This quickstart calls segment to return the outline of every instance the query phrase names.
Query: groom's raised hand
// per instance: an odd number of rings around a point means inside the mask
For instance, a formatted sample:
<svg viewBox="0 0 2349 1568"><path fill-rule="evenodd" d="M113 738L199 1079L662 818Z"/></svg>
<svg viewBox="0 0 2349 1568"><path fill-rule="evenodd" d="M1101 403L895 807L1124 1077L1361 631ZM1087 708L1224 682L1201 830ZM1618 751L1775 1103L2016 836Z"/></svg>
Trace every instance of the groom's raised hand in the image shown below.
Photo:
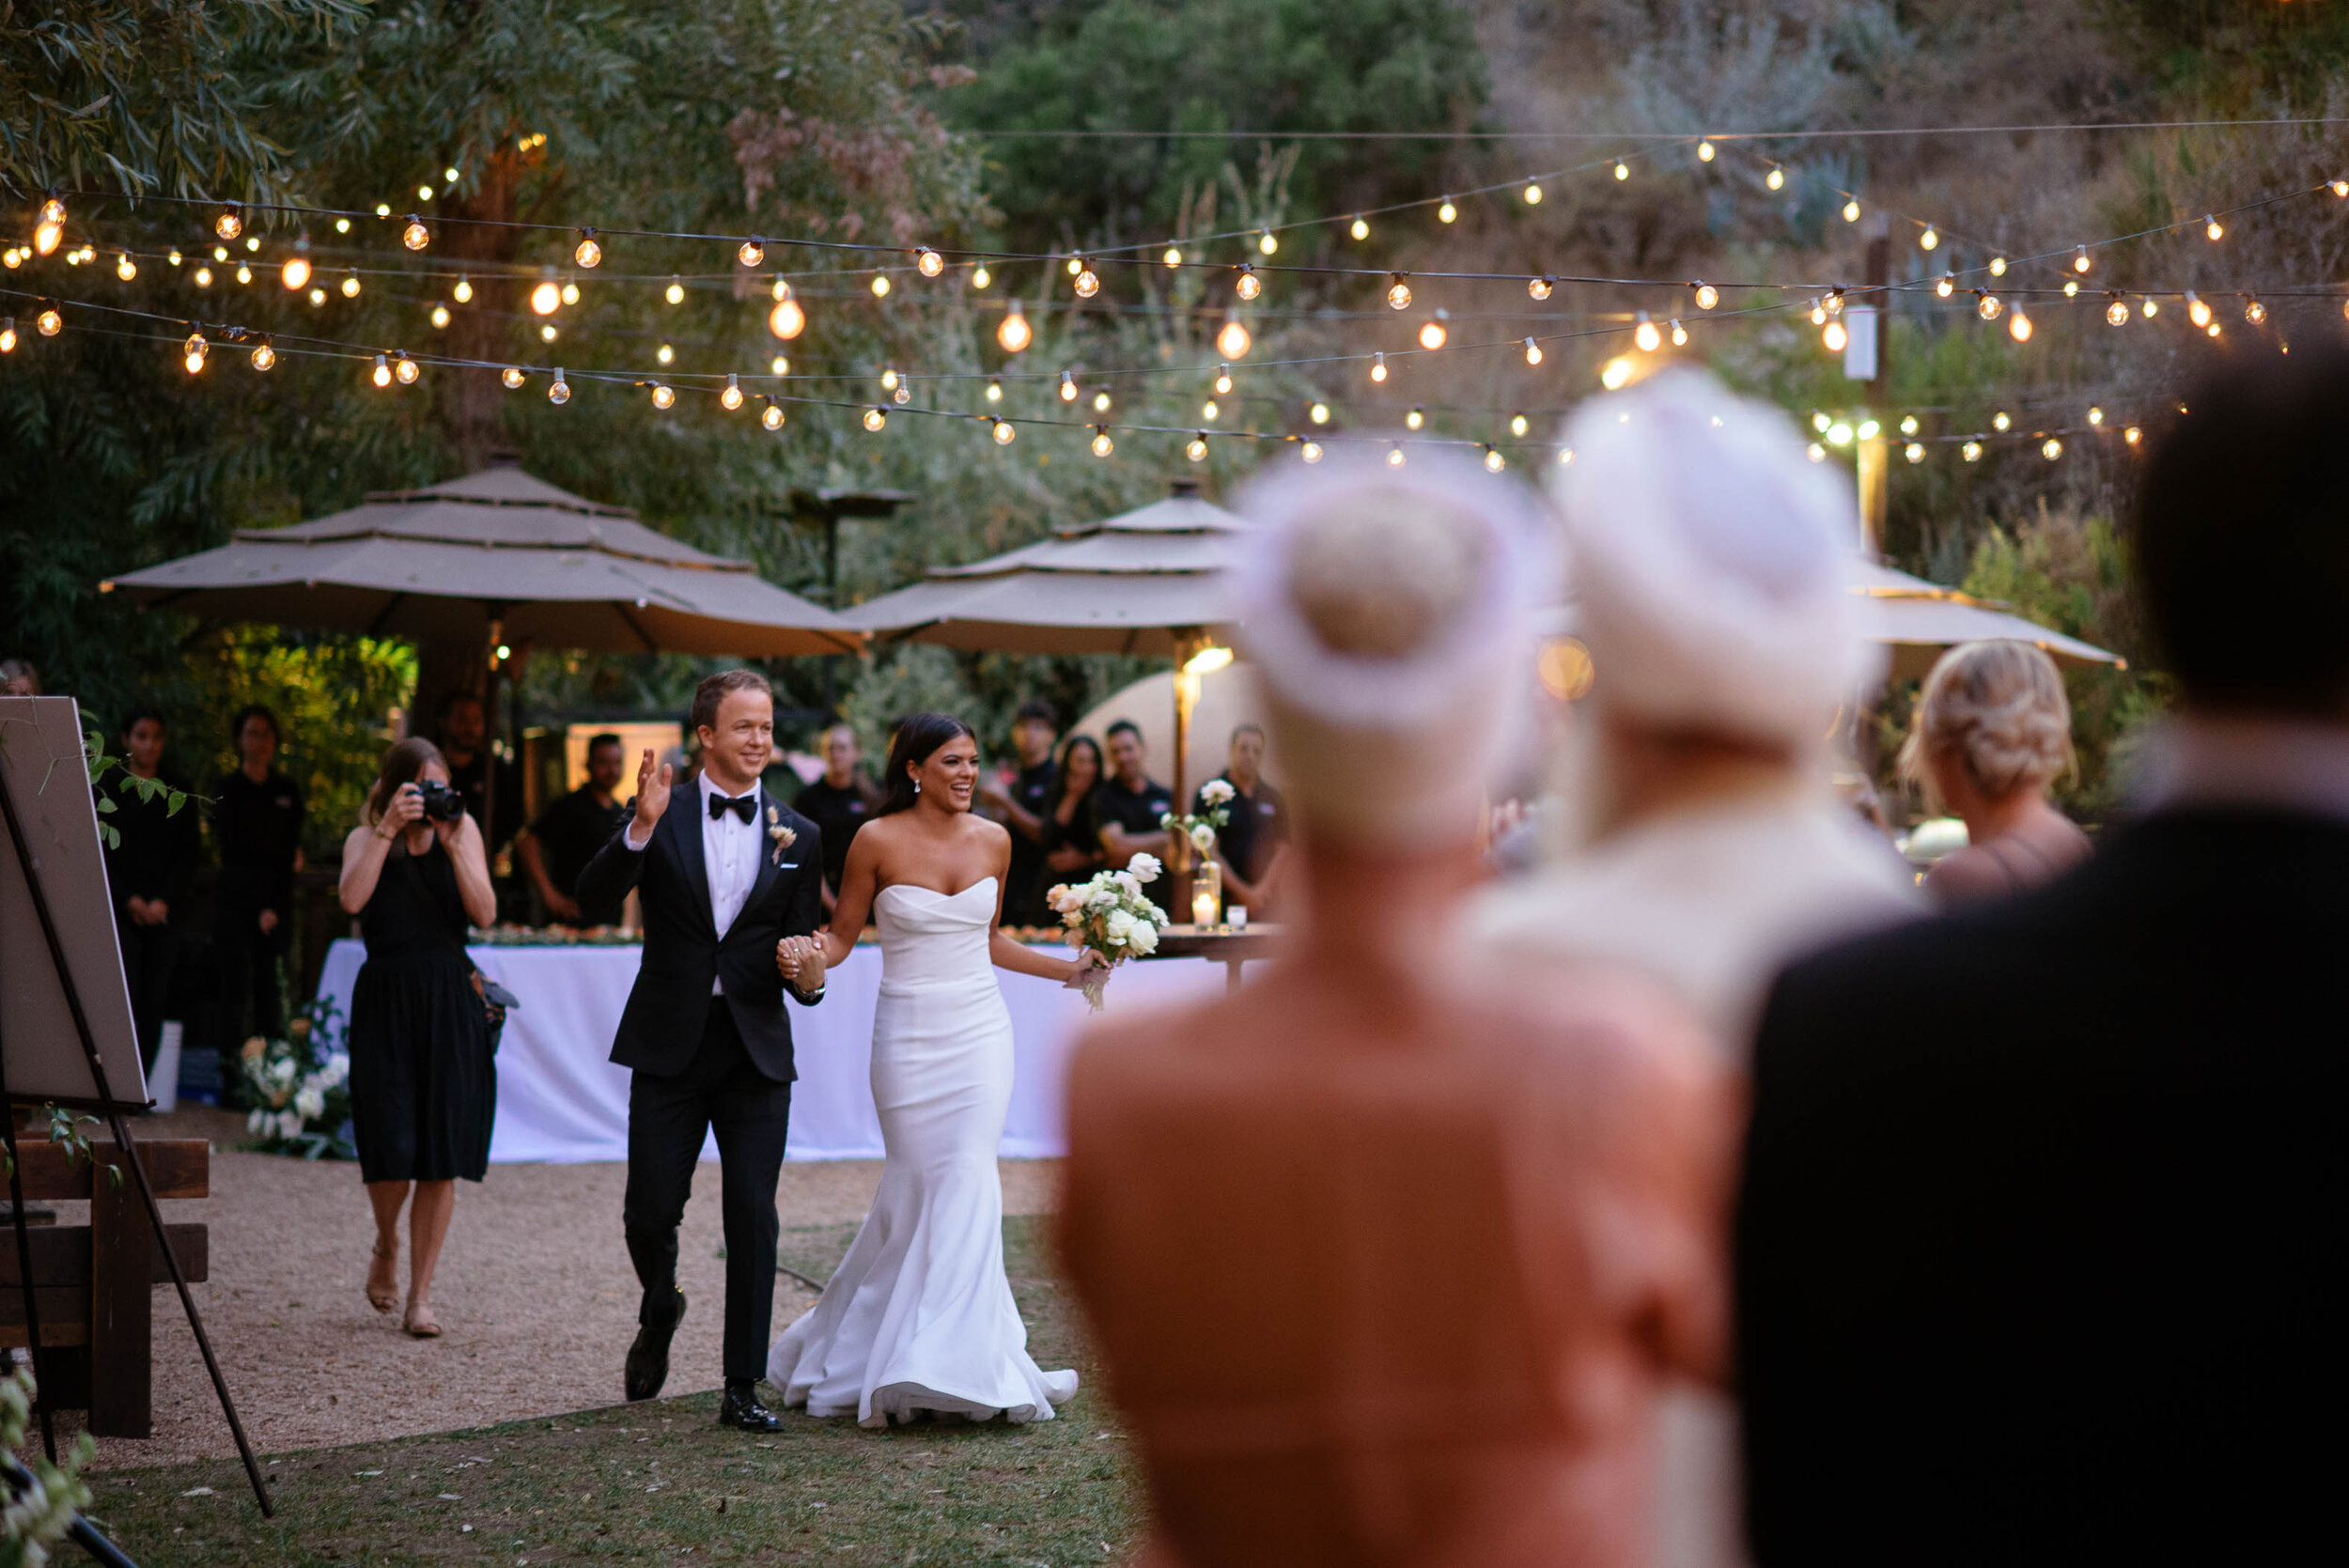
<svg viewBox="0 0 2349 1568"><path fill-rule="evenodd" d="M648 748L642 753L634 807L636 838L646 837L668 807L675 771L670 764L656 764L654 752Z"/></svg>

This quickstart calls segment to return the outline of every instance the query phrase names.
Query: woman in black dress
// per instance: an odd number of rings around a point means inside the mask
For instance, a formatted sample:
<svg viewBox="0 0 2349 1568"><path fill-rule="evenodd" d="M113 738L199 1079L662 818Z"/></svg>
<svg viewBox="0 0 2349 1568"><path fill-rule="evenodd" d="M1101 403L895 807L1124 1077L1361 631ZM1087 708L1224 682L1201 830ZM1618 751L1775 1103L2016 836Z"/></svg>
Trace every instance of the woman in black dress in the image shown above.
<svg viewBox="0 0 2349 1568"><path fill-rule="evenodd" d="M1039 841L1052 881L1065 883L1085 880L1106 863L1099 846L1096 790L1105 772L1101 747L1089 736L1074 735L1063 744L1050 810L1045 814Z"/></svg>
<svg viewBox="0 0 2349 1568"><path fill-rule="evenodd" d="M496 906L478 826L468 814L452 820L427 818L420 783L448 784L447 763L429 741L411 737L391 747L345 851L339 889L342 908L360 918L367 957L354 983L349 1033L352 1106L358 1152L378 1231L366 1288L369 1303L383 1313L397 1306L398 1219L411 1194L411 1280L403 1326L412 1336L429 1339L442 1332L428 1303L430 1283L453 1210L455 1180L484 1178L496 1095L484 1000L474 986L465 944L467 924L491 924Z"/></svg>

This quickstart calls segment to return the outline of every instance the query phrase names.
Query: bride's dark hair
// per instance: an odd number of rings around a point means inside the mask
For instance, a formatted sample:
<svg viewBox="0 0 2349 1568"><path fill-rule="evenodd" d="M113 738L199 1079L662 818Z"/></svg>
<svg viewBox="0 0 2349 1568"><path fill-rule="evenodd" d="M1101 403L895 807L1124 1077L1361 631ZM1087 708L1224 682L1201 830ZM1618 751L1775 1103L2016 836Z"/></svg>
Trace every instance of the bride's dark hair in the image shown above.
<svg viewBox="0 0 2349 1568"><path fill-rule="evenodd" d="M886 772L884 800L877 815L885 815L912 808L917 797L908 768L924 763L942 746L957 737L975 737L968 725L955 716L935 712L920 712L901 721L893 734Z"/></svg>

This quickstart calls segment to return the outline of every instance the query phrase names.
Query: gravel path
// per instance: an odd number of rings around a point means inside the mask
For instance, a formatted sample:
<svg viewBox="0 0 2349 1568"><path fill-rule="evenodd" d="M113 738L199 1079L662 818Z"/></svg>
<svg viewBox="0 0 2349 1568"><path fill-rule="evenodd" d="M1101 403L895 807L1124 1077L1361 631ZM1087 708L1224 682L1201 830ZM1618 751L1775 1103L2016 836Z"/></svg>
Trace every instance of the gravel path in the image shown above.
<svg viewBox="0 0 2349 1568"><path fill-rule="evenodd" d="M206 1137L213 1142L211 1197L165 1204L167 1219L210 1225L210 1281L193 1290L254 1447L265 1452L442 1431L617 1404L638 1294L618 1223L625 1171L618 1163L492 1165L483 1185L459 1184L455 1218L432 1294L443 1338L412 1341L367 1305L362 1293L373 1232L356 1167L239 1152L242 1119L208 1109L143 1120L135 1137ZM156 1433L150 1440L101 1439L97 1467L118 1468L235 1452L175 1293L166 1285L155 1292ZM699 1165L680 1239L680 1283L692 1304L675 1342L667 1394L717 1388L723 1286L716 1163ZM861 1219L878 1185L879 1161L786 1162L778 1195L784 1230ZM1050 1207L1054 1161L1003 1161L1006 1214L1036 1214ZM779 1276L774 1314L778 1329L812 1301L812 1293ZM61 1223L86 1219L86 1205L63 1204Z"/></svg>

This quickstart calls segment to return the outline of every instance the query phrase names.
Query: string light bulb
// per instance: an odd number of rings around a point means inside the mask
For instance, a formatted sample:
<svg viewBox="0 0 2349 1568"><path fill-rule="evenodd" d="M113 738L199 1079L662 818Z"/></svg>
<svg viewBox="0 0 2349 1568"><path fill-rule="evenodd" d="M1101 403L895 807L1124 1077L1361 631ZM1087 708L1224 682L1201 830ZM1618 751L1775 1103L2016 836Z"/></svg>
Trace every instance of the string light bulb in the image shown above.
<svg viewBox="0 0 2349 1568"><path fill-rule="evenodd" d="M2046 460L2053 461L2061 458L2064 449L2060 439L2051 436L2045 440L2041 446L2041 454Z"/></svg>
<svg viewBox="0 0 2349 1568"><path fill-rule="evenodd" d="M1832 289L1824 301L1825 308L1829 317L1841 317L1844 303L1844 290L1839 287Z"/></svg>
<svg viewBox="0 0 2349 1568"><path fill-rule="evenodd" d="M1165 248L1161 256L1162 264L1169 270L1180 269L1183 259L1183 254L1179 247L1170 243Z"/></svg>
<svg viewBox="0 0 2349 1568"><path fill-rule="evenodd" d="M1392 309L1400 311L1408 307L1412 300L1412 293L1405 273L1398 272L1392 274L1390 286L1386 291L1386 301Z"/></svg>
<svg viewBox="0 0 2349 1568"><path fill-rule="evenodd" d="M878 299L886 297L891 292L892 283L887 274L877 272L870 281L870 292Z"/></svg>
<svg viewBox="0 0 2349 1568"><path fill-rule="evenodd" d="M312 265L308 257L298 251L282 265L280 274L282 286L289 292L299 292L307 287L313 272Z"/></svg>
<svg viewBox="0 0 2349 1568"><path fill-rule="evenodd" d="M122 281L127 282L134 280L137 274L137 267L126 252L117 256L117 276Z"/></svg>
<svg viewBox="0 0 2349 1568"><path fill-rule="evenodd" d="M1020 302L1015 299L1007 303L1006 311L998 328L996 335L1000 346L1005 352L1015 354L1024 351L1033 341L1033 331L1026 318Z"/></svg>
<svg viewBox="0 0 2349 1568"><path fill-rule="evenodd" d="M1112 406L1112 400L1111 395L1105 391L1097 391L1092 401L1092 406L1097 412L1107 413Z"/></svg>
<svg viewBox="0 0 2349 1568"><path fill-rule="evenodd" d="M1977 311L1979 318L1985 321L1996 320L2003 308L1997 295L1984 291L1978 291Z"/></svg>
<svg viewBox="0 0 2349 1568"><path fill-rule="evenodd" d="M1709 139L1700 140L1696 150L1698 159L1702 162L1708 163L1715 161L1717 153L1715 146Z"/></svg>
<svg viewBox="0 0 2349 1568"><path fill-rule="evenodd" d="M2130 318L2130 312L2126 303L2117 293L2110 297L2105 315L2108 324L2114 327L2125 326Z"/></svg>
<svg viewBox="0 0 2349 1568"><path fill-rule="evenodd" d="M738 374L729 372L727 376L725 388L720 393L719 402L728 411L737 411L743 406L744 395L739 387Z"/></svg>
<svg viewBox="0 0 2349 1568"><path fill-rule="evenodd" d="M1848 332L1841 320L1829 320L1823 329L1822 339L1825 349L1831 353L1842 353L1848 345Z"/></svg>
<svg viewBox="0 0 2349 1568"><path fill-rule="evenodd" d="M241 207L231 202L216 217L214 225L215 232L223 241L233 241L242 234L244 226Z"/></svg>
<svg viewBox="0 0 2349 1568"><path fill-rule="evenodd" d="M1418 341L1422 349L1430 352L1441 349L1448 340L1448 330L1442 318L1444 314L1440 309L1436 316L1423 323L1418 332Z"/></svg>
<svg viewBox="0 0 2349 1568"><path fill-rule="evenodd" d="M1260 231L1257 244L1258 250L1262 255L1269 256L1275 254L1278 248L1278 239L1269 228Z"/></svg>
<svg viewBox="0 0 2349 1568"><path fill-rule="evenodd" d="M349 272L339 285L339 291L346 298L357 298L364 288L356 270Z"/></svg>
<svg viewBox="0 0 2349 1568"><path fill-rule="evenodd" d="M1302 460L1308 464L1317 463L1322 458L1323 449L1317 442L1308 440L1302 444L1301 453Z"/></svg>
<svg viewBox="0 0 2349 1568"><path fill-rule="evenodd" d="M2257 298L2249 298L2244 306L2244 317L2247 322L2254 326L2263 324L2267 318L2267 309Z"/></svg>
<svg viewBox="0 0 2349 1568"><path fill-rule="evenodd" d="M772 289L773 304L769 314L768 324L770 333L779 340L788 341L797 337L806 327L806 315L792 287L786 280L777 277Z"/></svg>
<svg viewBox="0 0 2349 1568"><path fill-rule="evenodd" d="M1528 205L1536 206L1540 204L1543 194L1541 186L1535 182L1528 182L1523 192L1523 199Z"/></svg>
<svg viewBox="0 0 2349 1568"><path fill-rule="evenodd" d="M1003 399L1003 392L1000 380L989 379L985 393L988 402L998 403Z"/></svg>
<svg viewBox="0 0 2349 1568"><path fill-rule="evenodd" d="M2123 432L2124 441L2133 447L2139 444L2142 438L2141 428L2136 426L2128 426Z"/></svg>
<svg viewBox="0 0 2349 1568"><path fill-rule="evenodd" d="M1709 311L1717 307L1719 302L1719 290L1708 283L1699 280L1693 284L1693 300L1700 310Z"/></svg>
<svg viewBox="0 0 2349 1568"><path fill-rule="evenodd" d="M674 405L676 397L674 390L668 384L656 382L651 390L651 400L656 409L665 411Z"/></svg>
<svg viewBox="0 0 2349 1568"><path fill-rule="evenodd" d="M2211 324L2212 315L2210 306L2192 290L2186 290L2186 297L2188 318L2196 328L2204 328Z"/></svg>
<svg viewBox="0 0 2349 1568"><path fill-rule="evenodd" d="M1785 182L1785 174L1783 168L1774 164L1766 175L1765 182L1767 189L1773 192L1781 191Z"/></svg>
<svg viewBox="0 0 2349 1568"><path fill-rule="evenodd" d="M603 255L601 246L595 237L595 230L591 227L583 227L578 230L580 237L574 250L574 260L583 269L593 269L599 266Z"/></svg>
<svg viewBox="0 0 2349 1568"><path fill-rule="evenodd" d="M249 357L253 368L257 371L265 373L272 368L276 362L276 355L271 337L264 335L259 343L253 349Z"/></svg>
<svg viewBox="0 0 2349 1568"><path fill-rule="evenodd" d="M1521 438L1527 434L1530 428L1529 417L1522 411L1515 412L1510 421L1510 428L1513 435Z"/></svg>
<svg viewBox="0 0 2349 1568"><path fill-rule="evenodd" d="M1326 402L1316 401L1309 408L1309 417L1314 424L1322 425L1327 424L1330 416L1330 411Z"/></svg>
<svg viewBox="0 0 2349 1568"><path fill-rule="evenodd" d="M209 346L200 330L192 332L183 346L185 365L188 375L196 375L203 369Z"/></svg>
<svg viewBox="0 0 2349 1568"><path fill-rule="evenodd" d="M501 379L505 386L509 390L519 390L524 383L525 374L519 366L508 366L502 371Z"/></svg>
<svg viewBox="0 0 2349 1568"><path fill-rule="evenodd" d="M576 281L565 278L560 292L560 299L565 305L577 305L581 298L581 291Z"/></svg>
<svg viewBox="0 0 2349 1568"><path fill-rule="evenodd" d="M452 318L451 314L445 304L436 303L431 311L429 318L434 329L444 329L449 325Z"/></svg>
<svg viewBox="0 0 2349 1568"><path fill-rule="evenodd" d="M1261 293L1261 282L1253 271L1251 263L1243 262L1239 265L1236 292L1242 301L1254 301Z"/></svg>
<svg viewBox="0 0 2349 1568"><path fill-rule="evenodd" d="M2215 242L2222 239L2225 232L2223 226L2215 215L2206 215L2204 231L2208 240Z"/></svg>
<svg viewBox="0 0 2349 1568"><path fill-rule="evenodd" d="M2073 271L2077 273L2085 275L2091 269L2092 264L2088 249L2083 245L2077 249L2071 264Z"/></svg>
<svg viewBox="0 0 2349 1568"><path fill-rule="evenodd" d="M1824 298L1814 297L1810 315L1810 318L1814 326L1824 326L1828 319Z"/></svg>
<svg viewBox="0 0 2349 1568"><path fill-rule="evenodd" d="M396 379L403 385L414 384L420 375L420 367L402 350L395 357L394 369Z"/></svg>
<svg viewBox="0 0 2349 1568"><path fill-rule="evenodd" d="M1456 207L1450 197L1446 195L1438 209L1437 215L1439 222L1446 225L1454 223L1458 215Z"/></svg>
<svg viewBox="0 0 2349 1568"><path fill-rule="evenodd" d="M1688 340L1688 334L1685 327L1678 318L1673 318L1670 324L1670 338L1674 347L1685 347Z"/></svg>
<svg viewBox="0 0 2349 1568"><path fill-rule="evenodd" d="M2337 197L2349 198L2349 179L2337 179L2328 182L2328 187Z"/></svg>
<svg viewBox="0 0 2349 1568"><path fill-rule="evenodd" d="M1079 389L1073 379L1073 372L1065 370L1062 375L1059 389L1059 396L1064 402L1074 402L1079 395Z"/></svg>
<svg viewBox="0 0 2349 1568"><path fill-rule="evenodd" d="M1860 214L1860 205L1856 197L1847 200L1841 211L1846 223L1857 223Z"/></svg>
<svg viewBox="0 0 2349 1568"><path fill-rule="evenodd" d="M13 352L17 345L18 337L14 317L0 318L0 353Z"/></svg>
<svg viewBox="0 0 2349 1568"><path fill-rule="evenodd" d="M559 366L554 374L554 378L549 389L548 396L549 401L558 406L568 403L571 396L564 369Z"/></svg>
<svg viewBox="0 0 2349 1568"><path fill-rule="evenodd" d="M1946 272L1935 284L1935 290L1937 297L1946 300L1952 296L1957 287L1953 272Z"/></svg>
<svg viewBox="0 0 2349 1568"><path fill-rule="evenodd" d="M1074 279L1084 268L1084 263L1081 256L1071 255L1066 261L1065 265L1068 275Z"/></svg>
<svg viewBox="0 0 2349 1568"><path fill-rule="evenodd" d="M1252 346L1252 338L1247 327L1236 318L1228 318L1215 339L1218 351L1227 360L1244 359Z"/></svg>
<svg viewBox="0 0 2349 1568"><path fill-rule="evenodd" d="M975 268L971 277L971 285L975 289L984 290L989 287L992 280L990 271L983 263Z"/></svg>
<svg viewBox="0 0 2349 1568"><path fill-rule="evenodd" d="M1009 422L997 417L992 423L992 439L997 445L1009 445L1016 438L1016 429Z"/></svg>
<svg viewBox="0 0 2349 1568"><path fill-rule="evenodd" d="M2139 316L2144 318L2152 318L2159 314L2159 303L2153 297L2149 295L2141 298L2139 304Z"/></svg>
<svg viewBox="0 0 2349 1568"><path fill-rule="evenodd" d="M2101 427L2105 420L2105 413L2100 406L2092 406L2087 411L2087 418L2090 425L2094 427Z"/></svg>
<svg viewBox="0 0 2349 1568"><path fill-rule="evenodd" d="M885 427L887 414L885 410L878 406L868 407L863 416L862 422L864 428L869 432L879 433Z"/></svg>
<svg viewBox="0 0 2349 1568"><path fill-rule="evenodd" d="M459 304L469 303L473 299L475 291L468 277L460 274L452 289L452 298Z"/></svg>
<svg viewBox="0 0 2349 1568"><path fill-rule="evenodd" d="M1529 367L1537 366L1543 362L1544 356L1543 350L1536 339L1529 335L1523 341L1525 360Z"/></svg>
<svg viewBox="0 0 2349 1568"><path fill-rule="evenodd" d="M1635 344L1644 352L1654 352L1661 347L1661 335L1645 310L1636 313L1636 324L1633 335Z"/></svg>
<svg viewBox="0 0 2349 1568"><path fill-rule="evenodd" d="M1614 165L1612 171L1614 179L1619 181L1626 181L1631 174L1626 163L1619 160Z"/></svg>
<svg viewBox="0 0 2349 1568"><path fill-rule="evenodd" d="M551 278L545 278L535 286L529 297L529 303L533 312L540 316L551 315L561 306L561 287Z"/></svg>
<svg viewBox="0 0 2349 1568"><path fill-rule="evenodd" d="M1234 384L1228 365L1219 365L1218 371L1213 383L1216 393L1220 395L1228 395L1232 392Z"/></svg>
<svg viewBox="0 0 2349 1568"><path fill-rule="evenodd" d="M1185 450L1187 458L1193 463L1204 461L1207 455L1208 448L1205 431L1199 431L1187 444Z"/></svg>
<svg viewBox="0 0 2349 1568"><path fill-rule="evenodd" d="M1926 456L1924 445L1911 441L1904 449L1904 457L1912 465L1921 463Z"/></svg>
<svg viewBox="0 0 2349 1568"><path fill-rule="evenodd" d="M2002 277L2007 270L2008 264L2006 258L2002 256L1994 256L1988 265L1988 270L1993 277Z"/></svg>
<svg viewBox="0 0 2349 1568"><path fill-rule="evenodd" d="M790 362L786 356L779 354L770 359L770 374L779 380L790 374ZM666 365L674 356L674 350L669 345L663 344L661 353L661 362Z"/></svg>
<svg viewBox="0 0 2349 1568"><path fill-rule="evenodd" d="M1386 458L1388 466L1394 468L1405 466L1407 457L1401 445L1397 444L1391 447Z"/></svg>
<svg viewBox="0 0 2349 1568"><path fill-rule="evenodd" d="M1812 442L1806 447L1806 455L1809 460L1814 463L1823 462L1827 456L1827 447L1816 442Z"/></svg>
<svg viewBox="0 0 2349 1568"><path fill-rule="evenodd" d="M1937 248L1940 239L1937 229L1932 224L1926 224L1919 238L1919 245L1921 250L1930 252Z"/></svg>
<svg viewBox="0 0 2349 1568"><path fill-rule="evenodd" d="M900 405L908 403L910 398L910 381L901 381L892 394L893 401Z"/></svg>
<svg viewBox="0 0 2349 1568"><path fill-rule="evenodd" d="M1983 449L1982 442L1977 440L1968 440L1961 446L1961 456L1964 461L1970 463L1977 462L1983 455Z"/></svg>
<svg viewBox="0 0 2349 1568"><path fill-rule="evenodd" d="M1425 417L1423 410L1418 407L1413 407L1407 415L1405 420L1406 427L1416 432L1423 427Z"/></svg>
<svg viewBox="0 0 2349 1568"><path fill-rule="evenodd" d="M915 259L917 271L922 277L934 279L942 274L945 263L940 253L926 245L917 248Z"/></svg>
<svg viewBox="0 0 2349 1568"><path fill-rule="evenodd" d="M1528 291L1530 297L1537 302L1548 300L1555 289L1555 280L1548 273L1529 279Z"/></svg>
<svg viewBox="0 0 2349 1568"><path fill-rule="evenodd" d="M1370 226L1362 216L1357 215L1352 219L1349 228L1350 237L1357 242L1366 241L1370 232Z"/></svg>
<svg viewBox="0 0 2349 1568"><path fill-rule="evenodd" d="M1484 467L1489 473L1500 474L1505 466L1505 458L1492 446L1488 443L1485 447Z"/></svg>
<svg viewBox="0 0 2349 1568"><path fill-rule="evenodd" d="M754 269L762 265L765 254L762 240L753 237L741 242L737 251L738 262L746 269Z"/></svg>
<svg viewBox="0 0 2349 1568"><path fill-rule="evenodd" d="M43 203L34 235L33 249L38 256L46 256L54 254L62 240L67 210L60 200L53 196Z"/></svg>
<svg viewBox="0 0 2349 1568"><path fill-rule="evenodd" d="M2080 287L2078 280L2076 278L2066 277L2062 288L2063 295L2067 298L2075 298L2078 294Z"/></svg>
<svg viewBox="0 0 2349 1568"><path fill-rule="evenodd" d="M1206 421L1211 423L1216 422L1220 416L1220 406L1216 400L1210 398L1202 403L1201 417Z"/></svg>
<svg viewBox="0 0 2349 1568"><path fill-rule="evenodd" d="M675 356L674 345L664 342L656 349L656 362L664 366L673 363Z"/></svg>
<svg viewBox="0 0 2349 1568"><path fill-rule="evenodd" d="M237 269L235 275L237 282L241 285L249 285L253 279L253 273L249 266L241 264Z"/></svg>
<svg viewBox="0 0 2349 1568"><path fill-rule="evenodd" d="M1375 383L1383 383L1388 378L1388 368L1385 362L1383 351L1375 351L1369 373L1370 380Z"/></svg>
<svg viewBox="0 0 2349 1568"><path fill-rule="evenodd" d="M1097 458L1106 458L1112 455L1114 450L1114 443L1105 427L1098 425L1093 427L1095 433L1090 443L1093 454Z"/></svg>
<svg viewBox="0 0 2349 1568"><path fill-rule="evenodd" d="M392 375L387 355L379 352L375 355L370 379L375 386L380 389L388 388L392 383Z"/></svg>
<svg viewBox="0 0 2349 1568"><path fill-rule="evenodd" d="M405 247L412 251L422 251L428 245L430 238L428 229L417 216L411 214L406 220L402 232L402 241Z"/></svg>
<svg viewBox="0 0 2349 1568"><path fill-rule="evenodd" d="M1914 414L1907 414L1903 417L1898 426L1900 432L1905 436L1912 437L1918 434L1920 429L1920 422Z"/></svg>
<svg viewBox="0 0 2349 1568"><path fill-rule="evenodd" d="M2002 434L2011 428L2012 419L2009 413L2002 410L1995 412L1992 421L1993 428Z"/></svg>

